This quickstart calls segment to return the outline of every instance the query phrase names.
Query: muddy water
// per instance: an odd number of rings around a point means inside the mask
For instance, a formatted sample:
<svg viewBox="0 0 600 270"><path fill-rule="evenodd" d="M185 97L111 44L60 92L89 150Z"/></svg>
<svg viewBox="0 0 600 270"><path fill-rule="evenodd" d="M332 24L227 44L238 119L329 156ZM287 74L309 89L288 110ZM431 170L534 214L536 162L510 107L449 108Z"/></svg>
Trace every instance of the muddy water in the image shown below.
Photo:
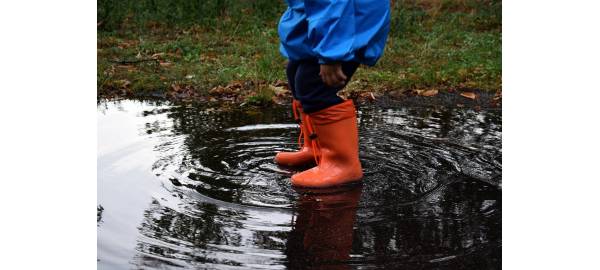
<svg viewBox="0 0 600 270"><path fill-rule="evenodd" d="M360 154L365 174L363 185L330 191L326 194L306 194L289 186L294 169L278 167L271 161L276 151L296 149L297 128L292 122L290 110L285 108L256 111L237 111L221 112L197 106L127 100L115 102L103 102L98 105L98 225L97 229L99 269L327 269L499 269L501 264L501 113L497 111L478 111L462 108L404 108L360 107L359 112Z"/></svg>

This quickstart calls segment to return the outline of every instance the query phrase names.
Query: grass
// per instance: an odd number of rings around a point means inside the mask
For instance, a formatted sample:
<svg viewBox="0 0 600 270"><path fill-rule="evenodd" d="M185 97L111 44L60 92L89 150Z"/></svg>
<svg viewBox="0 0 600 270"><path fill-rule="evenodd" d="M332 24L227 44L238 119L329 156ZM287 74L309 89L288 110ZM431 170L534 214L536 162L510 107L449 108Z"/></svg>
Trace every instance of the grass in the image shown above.
<svg viewBox="0 0 600 270"><path fill-rule="evenodd" d="M97 43L98 69L98 95L142 95L163 94L171 91L185 89L200 95L206 95L213 87L248 81L269 84L285 80L285 59L279 54L278 47L277 20L285 8L280 1L264 0L249 1L204 1L213 4L212 15L196 19L186 12L171 7L175 15L169 16L138 12L131 6L120 7L121 14L115 19L100 13L129 1L99 2L99 18L105 18L99 24ZM367 91L382 92L394 90L472 88L493 91L501 90L501 1L396 0L393 5L391 29L384 55L376 67L360 67L347 91ZM249 103L266 103L271 94L254 86L246 96ZM223 3L229 3L228 9L222 7Z"/></svg>
<svg viewBox="0 0 600 270"><path fill-rule="evenodd" d="M275 95L273 91L268 88L264 87L263 87L256 92L252 94L251 94L246 98L246 102L251 105L260 106L265 106L271 103L272 101L273 96Z"/></svg>

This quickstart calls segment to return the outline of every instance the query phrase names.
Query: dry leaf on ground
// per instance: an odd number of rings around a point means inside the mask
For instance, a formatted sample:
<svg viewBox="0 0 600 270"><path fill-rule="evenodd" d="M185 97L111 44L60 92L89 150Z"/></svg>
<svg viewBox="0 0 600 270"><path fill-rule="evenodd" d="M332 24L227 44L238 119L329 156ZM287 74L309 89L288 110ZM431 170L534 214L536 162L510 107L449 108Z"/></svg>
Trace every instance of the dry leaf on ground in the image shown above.
<svg viewBox="0 0 600 270"><path fill-rule="evenodd" d="M287 87L288 85L287 81L277 80L273 85L273 86L280 87Z"/></svg>
<svg viewBox="0 0 600 270"><path fill-rule="evenodd" d="M434 96L438 94L438 90L436 89L432 89L428 90L417 90L418 95L428 97Z"/></svg>
<svg viewBox="0 0 600 270"><path fill-rule="evenodd" d="M274 95L280 96L284 95L288 92L285 88L281 86L277 86L269 85L268 87L276 94Z"/></svg>
<svg viewBox="0 0 600 270"><path fill-rule="evenodd" d="M156 53L152 55L151 58L154 59L158 59L162 58L165 54L166 53Z"/></svg>
<svg viewBox="0 0 600 270"><path fill-rule="evenodd" d="M475 93L471 92L462 92L460 95L466 98L473 99L473 100L477 98L475 97L477 97Z"/></svg>

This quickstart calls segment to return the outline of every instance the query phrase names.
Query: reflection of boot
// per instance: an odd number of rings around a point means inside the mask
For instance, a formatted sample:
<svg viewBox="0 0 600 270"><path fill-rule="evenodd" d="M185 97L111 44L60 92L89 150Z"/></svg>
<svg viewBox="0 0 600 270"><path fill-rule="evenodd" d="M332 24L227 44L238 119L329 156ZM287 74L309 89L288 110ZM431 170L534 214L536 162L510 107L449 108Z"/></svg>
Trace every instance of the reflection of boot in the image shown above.
<svg viewBox="0 0 600 270"><path fill-rule="evenodd" d="M300 166L309 164L314 163L313 152L311 144L311 140L308 133L306 129L306 125L304 120L305 116L299 101L294 99L292 103L293 107L293 112L295 120L299 124L301 131L298 139L298 143L301 147L299 151L291 152L280 152L276 154L275 158L275 162L281 165L292 166Z"/></svg>
<svg viewBox="0 0 600 270"><path fill-rule="evenodd" d="M358 203L363 186L354 186L336 193L320 194L302 194L298 202L298 214L288 241L286 251L290 265L288 269L350 269L345 263L349 260L352 246L353 229Z"/></svg>
<svg viewBox="0 0 600 270"><path fill-rule="evenodd" d="M310 137L312 138L312 145L316 162L318 166L292 176L292 182L293 186L312 187L317 188L335 186L357 181L361 179L363 175L361 166L358 155L358 134L355 108L351 99L341 103L313 113L308 114L305 120L305 125Z"/></svg>

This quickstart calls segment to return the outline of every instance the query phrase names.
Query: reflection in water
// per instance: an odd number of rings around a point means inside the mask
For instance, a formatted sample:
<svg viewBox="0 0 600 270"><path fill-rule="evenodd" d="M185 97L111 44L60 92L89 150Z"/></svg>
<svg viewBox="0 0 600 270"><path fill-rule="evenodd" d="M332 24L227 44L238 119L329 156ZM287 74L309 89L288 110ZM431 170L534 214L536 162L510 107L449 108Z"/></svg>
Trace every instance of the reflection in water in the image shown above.
<svg viewBox="0 0 600 270"><path fill-rule="evenodd" d="M292 230L288 239L286 251L289 269L350 269L346 263L350 256L352 245L353 227L359 199L362 189L362 185L346 190L329 190L324 194L302 194L298 200L297 207L297 215Z"/></svg>
<svg viewBox="0 0 600 270"><path fill-rule="evenodd" d="M500 269L501 217L501 196L496 187L471 179L457 180L416 202L401 205L389 200L386 207L374 209L359 209L358 230L355 235L359 236L354 243L355 253L368 255L357 260L357 263L368 261L383 266L402 265L408 269L419 268L430 262L434 266L445 265L462 268L468 266L467 269Z"/></svg>
<svg viewBox="0 0 600 270"><path fill-rule="evenodd" d="M359 109L360 154L365 173L362 186L320 194L299 192L291 188L289 178L295 170L276 166L272 161L275 151L296 149L295 138L298 134L288 109L218 112L198 106L172 106L167 104L130 101L100 103L99 109L98 184L98 249L99 269L173 269L177 268L224 269L500 269L501 251L501 112L445 108L416 108L384 109L369 107Z"/></svg>

